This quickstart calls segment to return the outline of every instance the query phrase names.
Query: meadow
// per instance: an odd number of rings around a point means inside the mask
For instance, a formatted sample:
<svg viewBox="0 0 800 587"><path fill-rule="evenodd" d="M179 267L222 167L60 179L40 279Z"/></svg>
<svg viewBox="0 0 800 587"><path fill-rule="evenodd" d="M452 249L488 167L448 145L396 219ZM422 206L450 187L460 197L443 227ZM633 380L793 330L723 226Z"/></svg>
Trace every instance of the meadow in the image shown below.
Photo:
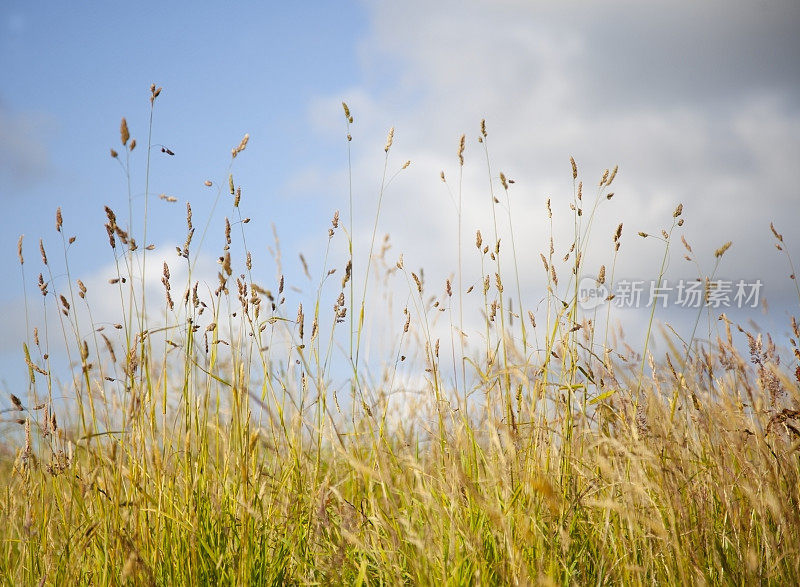
<svg viewBox="0 0 800 587"><path fill-rule="evenodd" d="M19 361L28 374L27 391L3 398L0 461L0 581L1 585L410 584L632 584L799 584L800 567L800 326L790 320L793 359L781 361L773 338L715 314L720 336L665 339L657 356L652 352L657 322L654 305L645 339L632 346L619 338L604 311L588 316L580 308L578 282L589 274L601 285L613 282L619 249L635 239L660 239L665 254L654 261L653 278L662 276L669 254L696 255L681 234L683 207L665 219L662 234L637 234L621 224L611 236L590 234L597 207L611 205L616 166L588 180L572 160L574 234L552 236L540 263L548 286L537 312L525 306L513 234L512 180L494 169L483 121L475 137L454 143L455 179L441 175L453 195L460 226L464 141L471 140L485 159L493 215L479 233L459 231L459 265L444 283L432 284L399 257L389 260L380 236L380 203L392 174L409 166L391 161L393 129L382 146L385 163L369 252L354 250L353 199L331 212L327 249L317 255L323 265L313 303L297 304L283 275L270 284L255 279L248 241L248 189L235 182L235 162L246 155L248 136L232 149L228 177L208 181L226 217L222 223L195 219L189 204L180 245L163 264L147 240L147 214L157 213L160 196L148 192L143 219L106 206L108 253L117 270L107 287L119 301L119 316L113 324L92 320L93 291L69 270L69 209L54 211L61 252L19 238L20 276L59 318L49 324L32 324ZM123 118L119 143L110 153L127 174L132 159L171 155L149 139L161 89L151 87L148 139L138 146ZM195 265L206 230L225 235L215 283L195 280ZM397 309L383 308L371 291L390 273L407 285ZM373 328L389 333L380 359L365 359L364 341ZM144 280L157 262L163 295L157 305L145 295ZM600 268L585 268L581 260L590 246L608 247L609 261ZM796 281L787 239L773 226L770 237ZM343 103L343 149L350 149L354 114ZM466 264L479 264L482 279L467 283L463 277ZM57 360L71 364L70 376L55 373ZM714 254L715 271L731 243L726 242ZM541 215L552 226L549 200ZM478 331L464 331L479 317ZM513 238L499 238L500 226Z"/></svg>

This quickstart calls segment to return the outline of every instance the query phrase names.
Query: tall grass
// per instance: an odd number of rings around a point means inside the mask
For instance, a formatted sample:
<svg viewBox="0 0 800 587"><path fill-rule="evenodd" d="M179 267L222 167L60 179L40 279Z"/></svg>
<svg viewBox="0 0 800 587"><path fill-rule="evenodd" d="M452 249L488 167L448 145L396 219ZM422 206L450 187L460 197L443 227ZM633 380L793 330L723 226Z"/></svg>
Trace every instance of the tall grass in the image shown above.
<svg viewBox="0 0 800 587"><path fill-rule="evenodd" d="M500 237L501 213L470 246L461 247L463 138L458 147L458 272L441 295L430 295L421 274L385 260L377 249L377 216L369 256L356 259L352 175L347 230L334 213L313 308L290 305L284 276L271 285L255 282L247 239L246 196L234 180L235 160L247 147L247 136L233 151L227 179L217 186L217 201L227 208L217 283L196 280L197 248L191 208L175 261L162 263L162 307L145 306L145 254L156 263L146 239L146 217L122 222L108 206L106 229L117 275L111 280L121 304L118 323L101 325L91 318L92 291L69 273L70 240L62 240L65 267L54 270L41 243L43 269L38 281L43 304L58 311L59 323L34 326L23 346L29 381L26 396L11 395L3 414L8 438L20 440L0 458L0 583L5 584L272 584L276 583L393 584L794 584L800 580L800 373L780 364L772 339L740 329L723 315L724 334L709 342L670 340L663 358L649 353L650 326L640 354L616 341L608 317L599 323L581 314L577 292L596 208L607 200L616 169L604 173L593 202L585 203L577 165L572 161L574 232L567 257L559 259L552 244L542 259L549 287L543 315L526 314L512 229L510 260ZM406 281L408 302L395 325L393 312L367 301L369 277L382 262ZM377 376L360 351L364 333L375 326L397 333ZM484 122L480 130L493 212L504 194L508 224L512 224L513 181L492 171ZM75 370L61 390L50 354L60 348L59 337ZM129 184L134 145L125 122L121 131L122 155L113 149ZM435 316L449 312L451 358L442 356ZM408 378L424 382L424 393L404 407L396 397ZM481 344L466 344L464 316L482 316ZM465 284L462 265L472 258L481 266L481 280ZM663 236L666 258L683 210L679 206ZM379 199L386 197L392 141L390 132ZM330 251L346 249L346 267L329 266ZM621 224L613 236L611 282L622 237ZM149 135L161 88L151 87ZM792 318L794 354L800 361L800 329ZM363 267L364 286L353 284L353 266ZM746 338L750 356L740 355L736 337ZM150 185L149 157L156 145L148 144L145 184ZM67 222L58 209L57 230L63 236ZM345 104L348 147L353 116ZM502 284L515 283L516 305ZM779 247L785 239L773 228Z"/></svg>

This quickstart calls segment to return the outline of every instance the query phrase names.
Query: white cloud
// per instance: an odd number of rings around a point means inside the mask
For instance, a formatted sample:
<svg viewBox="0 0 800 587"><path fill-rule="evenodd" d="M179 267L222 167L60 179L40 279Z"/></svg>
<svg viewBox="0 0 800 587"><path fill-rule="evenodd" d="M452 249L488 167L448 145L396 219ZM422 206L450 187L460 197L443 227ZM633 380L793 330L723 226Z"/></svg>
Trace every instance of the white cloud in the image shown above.
<svg viewBox="0 0 800 587"><path fill-rule="evenodd" d="M617 275L653 279L657 273L664 246L635 236L640 229L655 235L670 224L676 204L684 203L685 234L709 272L714 262L713 251L729 239L735 243L724 259L721 272L732 278L762 278L767 297L782 304L792 303L792 284L770 241L769 222L800 218L798 155L800 151L800 90L796 68L791 65L799 41L787 32L799 19L799 9L788 2L720 3L659 2L645 7L632 2L543 4L526 2L368 3L372 31L361 43L365 83L314 101L311 122L337 116L341 97L347 99L355 117L352 144L362 252L368 244L383 157L382 144L387 126L397 127L390 168L397 169L407 157L414 162L385 193L379 232L390 232L397 252L403 251L409 268L424 265L433 282L442 281L456 266L456 214L438 175L443 168L453 189L457 178L456 145L462 131L468 138L464 176L464 255L471 265L468 282L476 277L474 230L479 228L491 239L492 225L486 165L477 137L480 118L487 120L494 189L501 170L517 181L511 192L516 242L525 294L533 304L543 293L544 276L537 254L546 248L548 228L544 211L545 198L553 198L557 252L562 254L572 241L570 154L576 157L590 202L603 169L620 164L612 202L601 202L585 264L587 273L610 261L611 235L620 220L625 226ZM669 275L684 278L696 275L675 249ZM496 206L501 236L508 247L505 210ZM343 125L325 125L325 133L344 132ZM800 258L800 241L790 245Z"/></svg>
<svg viewBox="0 0 800 587"><path fill-rule="evenodd" d="M52 254L50 261L54 276L52 281L45 273L48 289L45 307L34 283L28 283L27 319L24 299L6 301L2 313L7 319L4 324L7 336L0 338L0 352L17 351L21 341L32 341L32 328L38 328L40 340L44 349L46 332L50 353L62 355L67 347L77 348L71 324L76 324L83 340L87 338L93 328L104 327L105 334L112 335L114 324L124 324L131 310L129 302L129 274L124 259L120 258L120 270L112 263L98 268L88 275L73 275L72 292L63 267L57 267L59 261ZM149 328L166 324L166 300L164 286L161 282L165 260L170 268L171 293L177 309L188 282L189 271L185 261L177 259L174 243L164 243L148 254L144 275L146 304ZM200 256L192 273L192 283L200 281L200 295L206 297L204 287L217 288L216 263L209 256ZM134 256L133 283L136 300L135 313L141 306L141 255ZM61 312L62 305L57 298L63 294L70 304L70 319L65 318ZM78 297L77 279L82 281L87 288L85 302ZM109 280L116 279L125 276L126 284L110 284ZM35 278L26 273L29 282ZM26 323L31 331L26 333Z"/></svg>

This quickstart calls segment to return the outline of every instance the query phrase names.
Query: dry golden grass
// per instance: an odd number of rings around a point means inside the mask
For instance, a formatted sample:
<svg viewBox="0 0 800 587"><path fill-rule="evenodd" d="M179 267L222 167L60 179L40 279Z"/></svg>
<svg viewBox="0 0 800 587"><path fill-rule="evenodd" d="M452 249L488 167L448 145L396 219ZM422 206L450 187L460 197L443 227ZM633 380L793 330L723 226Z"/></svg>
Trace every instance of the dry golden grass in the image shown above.
<svg viewBox="0 0 800 587"><path fill-rule="evenodd" d="M326 250L315 304L290 309L283 276L271 286L254 282L242 208L248 203L229 168L227 190L217 189L218 199L230 197L217 283L206 288L192 277L197 254L191 207L187 205L187 235L174 264L162 264L163 306L146 310L140 281L149 253L143 219L141 233L123 229L110 206L105 227L118 274L110 282L120 298L120 316L112 328L91 322L92 290L55 279L40 240L43 271L37 282L45 303L58 308L59 323L35 326L24 346L29 383L26 397L9 396L3 425L18 430L19 446L5 448L0 459L0 584L8 584L589 584L797 584L800 580L800 374L780 364L771 338L742 330L722 316L726 334L705 344L668 340L669 351L659 358L649 354L650 328L640 354L615 339L609 326L589 321L578 312L577 287L594 211L618 172L605 170L594 202L586 201L573 158L575 234L567 257L541 254L549 290L544 316L522 307L519 275L503 275L497 216L469 249L483 267L481 282L464 285L459 274L432 297L422 274L386 260L374 233L369 258L356 258L352 248L353 226L333 215L327 246L347 249L345 266L330 267ZM392 331L396 343L379 376L370 378L358 358L363 331L395 314L366 303L369 269L385 266L405 279L409 302ZM449 341L437 339L430 315L442 315L456 333L464 331L464 313L483 316L481 348L468 347L460 334ZM74 368L66 402L59 401L49 343L60 334ZM598 282L612 281L622 235L621 223L613 236L613 261L601 267ZM134 144L124 118L119 132L124 154L110 153L125 169ZM678 205L664 238L666 259L683 211ZM411 401L403 385L401 374L422 383ZM800 362L800 329L792 318L794 354ZM479 137L492 179L485 121ZM456 149L458 169L464 166L465 136ZM246 149L247 134L231 152L231 162ZM61 236L69 220L58 209L56 227ZM738 352L735 338L747 339L749 357ZM352 112L343 102L350 148ZM498 175L507 199L514 181ZM178 262L186 265L187 280L176 280ZM791 264L782 235L771 229ZM393 128L384 146L388 166ZM162 89L151 86L152 108ZM365 282L355 285L354 262ZM346 385L331 383L344 372ZM717 264L729 245L716 251Z"/></svg>

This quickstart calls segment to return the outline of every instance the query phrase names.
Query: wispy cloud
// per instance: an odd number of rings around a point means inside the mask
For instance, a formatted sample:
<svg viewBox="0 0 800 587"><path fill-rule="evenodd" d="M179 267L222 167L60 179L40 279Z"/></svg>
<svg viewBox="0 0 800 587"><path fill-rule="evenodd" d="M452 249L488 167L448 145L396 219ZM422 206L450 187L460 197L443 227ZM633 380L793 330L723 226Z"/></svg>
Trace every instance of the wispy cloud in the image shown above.
<svg viewBox="0 0 800 587"><path fill-rule="evenodd" d="M415 3L368 3L372 30L360 47L365 72L364 83L312 105L311 120L318 120L348 95L355 118L353 153L363 233L369 233L383 161L383 134L390 125L397 127L390 169L411 158L413 165L395 180L384 200L380 231L391 233L397 249L405 251L407 263L422 264L441 279L456 267L457 224L449 194L437 177L443 169L453 190L458 182L457 141L462 132L468 137L464 175L464 229L468 246L477 228L490 231L492 214L485 157L477 140L479 120L487 118L493 187L498 191L500 170L516 180L510 197L526 291L541 291L544 281L537 254L546 247L548 228L544 213L544 199L553 197L556 233L565 248L572 241L570 154L576 157L586 186L595 186L605 168L620 164L614 199L603 205L592 228L596 246L586 260L587 269L609 259L611 235L619 220L625 224L618 275L652 278L663 248L634 235L640 230L658 234L679 202L684 203L686 237L711 270L714 250L727 240L734 240L721 269L727 276L764 279L767 297L788 304L793 287L770 241L769 223L800 217L800 201L795 196L800 180L800 73L793 64L800 47L796 31L800 9L792 2L655 2L646 6L631 2L546 4L525 2ZM689 278L695 271L675 254L669 274ZM496 210L501 237L509 243L503 196ZM800 243L792 243L793 251L800 258Z"/></svg>

